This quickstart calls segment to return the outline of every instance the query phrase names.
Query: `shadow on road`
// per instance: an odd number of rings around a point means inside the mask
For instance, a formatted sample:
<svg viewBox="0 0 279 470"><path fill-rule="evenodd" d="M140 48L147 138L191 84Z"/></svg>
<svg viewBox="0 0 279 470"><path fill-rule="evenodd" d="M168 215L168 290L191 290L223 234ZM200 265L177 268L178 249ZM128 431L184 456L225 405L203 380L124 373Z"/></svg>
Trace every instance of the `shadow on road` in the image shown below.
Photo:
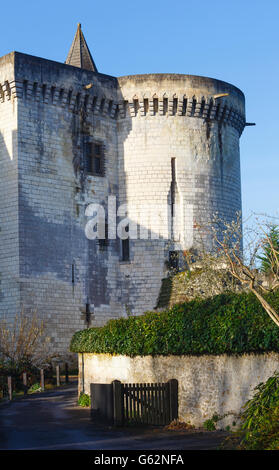
<svg viewBox="0 0 279 470"><path fill-rule="evenodd" d="M120 429L106 428L90 420L90 413L88 409L77 406L77 384L71 384L52 391L31 395L0 407L0 450L42 449L49 450L63 449L94 450L131 450L181 450L185 449L194 450L216 449L224 438L226 433L220 432L184 432L166 431L161 428L130 428Z"/></svg>

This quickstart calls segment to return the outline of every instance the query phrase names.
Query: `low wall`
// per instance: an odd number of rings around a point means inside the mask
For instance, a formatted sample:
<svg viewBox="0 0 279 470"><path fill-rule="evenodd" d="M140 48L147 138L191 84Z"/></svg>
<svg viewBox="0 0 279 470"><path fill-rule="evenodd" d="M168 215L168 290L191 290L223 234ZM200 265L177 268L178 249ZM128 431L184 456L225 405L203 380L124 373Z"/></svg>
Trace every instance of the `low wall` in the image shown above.
<svg viewBox="0 0 279 470"><path fill-rule="evenodd" d="M239 413L243 404L253 395L253 390L259 383L264 381L279 369L279 353L270 353L259 355L252 355L230 356L225 355L215 356L148 356L142 357L114 356L107 354L79 354L79 393L83 389L82 370L84 370L84 392L90 394L90 383L109 383L116 379L124 383L138 383L165 382L175 377L179 384L179 420L192 423L196 426L201 426L206 419L211 418L213 414L222 415L229 412ZM236 420L232 414L219 423L219 427L224 427Z"/></svg>

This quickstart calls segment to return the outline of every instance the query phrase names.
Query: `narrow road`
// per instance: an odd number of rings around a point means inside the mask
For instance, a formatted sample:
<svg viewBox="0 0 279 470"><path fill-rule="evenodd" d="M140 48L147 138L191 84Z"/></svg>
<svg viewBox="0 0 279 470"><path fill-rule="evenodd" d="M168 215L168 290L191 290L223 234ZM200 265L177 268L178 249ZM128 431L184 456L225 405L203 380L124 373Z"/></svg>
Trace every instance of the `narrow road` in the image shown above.
<svg viewBox="0 0 279 470"><path fill-rule="evenodd" d="M160 429L104 429L90 421L89 410L77 406L77 388L73 384L57 390L34 395L30 395L26 398L17 400L9 404L0 405L0 450L43 449L47 450L56 449L87 449L92 450L119 449L126 450L130 449L139 450L179 450L188 449L195 450L216 449L224 437L222 432L207 433L203 432L182 432L164 431Z"/></svg>

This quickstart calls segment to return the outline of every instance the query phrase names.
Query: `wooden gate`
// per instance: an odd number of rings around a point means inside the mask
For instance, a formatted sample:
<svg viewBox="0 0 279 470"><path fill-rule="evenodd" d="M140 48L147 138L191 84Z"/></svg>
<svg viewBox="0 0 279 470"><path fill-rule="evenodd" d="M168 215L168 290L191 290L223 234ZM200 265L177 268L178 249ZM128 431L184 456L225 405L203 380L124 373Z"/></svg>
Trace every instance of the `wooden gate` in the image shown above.
<svg viewBox="0 0 279 470"><path fill-rule="evenodd" d="M166 425L173 420L178 418L178 383L175 378L165 383L145 383L123 384L119 381L112 382L113 388L114 423L117 425L133 424Z"/></svg>

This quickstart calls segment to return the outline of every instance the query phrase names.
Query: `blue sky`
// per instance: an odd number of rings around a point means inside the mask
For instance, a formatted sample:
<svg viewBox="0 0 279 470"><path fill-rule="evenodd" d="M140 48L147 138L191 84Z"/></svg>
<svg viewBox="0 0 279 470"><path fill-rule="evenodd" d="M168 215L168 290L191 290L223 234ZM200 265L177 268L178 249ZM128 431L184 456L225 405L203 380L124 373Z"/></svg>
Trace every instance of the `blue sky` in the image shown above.
<svg viewBox="0 0 279 470"><path fill-rule="evenodd" d="M279 84L279 29L278 25L279 11L279 0L199 0L129 0L107 1L81 0L77 1L67 0L40 2L32 0L21 1L15 0L4 8L1 24L0 57L14 50L58 61L64 62L78 23L82 22L82 28L94 59L100 72L116 76L140 73L157 73L162 72L191 74L208 76L227 81L237 86L245 93L247 122L256 122L256 127L246 127L241 139L243 213L246 215L252 211L259 213L278 214L279 187L278 182L279 169L278 144L279 128L278 124Z"/></svg>

